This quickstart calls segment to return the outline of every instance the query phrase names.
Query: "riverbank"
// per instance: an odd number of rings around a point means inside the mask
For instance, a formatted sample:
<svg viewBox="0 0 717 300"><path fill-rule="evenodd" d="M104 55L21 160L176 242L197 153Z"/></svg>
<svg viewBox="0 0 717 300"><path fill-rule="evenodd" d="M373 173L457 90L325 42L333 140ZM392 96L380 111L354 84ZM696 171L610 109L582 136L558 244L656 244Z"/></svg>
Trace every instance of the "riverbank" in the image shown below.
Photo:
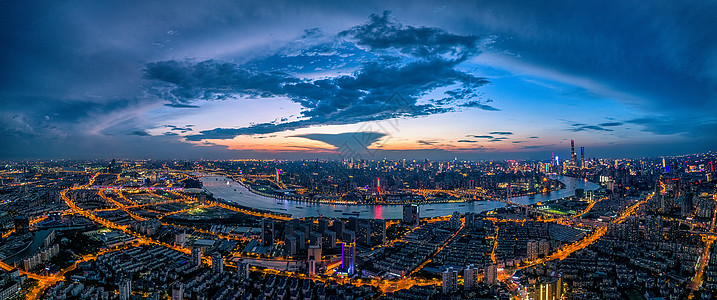
<svg viewBox="0 0 717 300"><path fill-rule="evenodd" d="M212 193L215 198L222 198L226 201L254 209L267 210L272 212L286 214L296 218L323 216L327 217L344 218L356 214L359 218L382 219L402 219L403 209L402 205L385 205L322 203L305 202L289 200L284 200L263 196L252 192L242 184L223 176L204 176L200 178L204 185L204 189ZM420 204L420 217L435 217L449 215L456 211L463 213L468 212L483 212L506 206L503 202L486 200L480 201L437 203ZM576 178L564 176L553 176L552 178L565 183L565 189L558 190L547 194L540 194L529 196L514 197L510 198L512 202L528 205L566 197L574 194L574 189L579 188L586 190L593 190L600 187L591 182ZM344 215L348 212L352 215Z"/></svg>
<svg viewBox="0 0 717 300"><path fill-rule="evenodd" d="M402 201L380 202L365 202L348 201L328 199L313 199L310 197L285 196L267 193L258 190L240 180L241 181L232 180L238 183L251 192L260 196L272 198L279 200L285 200L299 202L322 204L356 205L397 205L414 204L419 205L449 203L461 203L477 201L490 201L488 200L465 197L457 199L434 200L416 201ZM550 195L551 192L557 191L565 188L565 184L558 181L558 188L548 190L545 192L536 192L522 193L515 195L510 196L512 197L517 197L541 195ZM492 197L493 200L498 197ZM449 193L453 191L445 191Z"/></svg>

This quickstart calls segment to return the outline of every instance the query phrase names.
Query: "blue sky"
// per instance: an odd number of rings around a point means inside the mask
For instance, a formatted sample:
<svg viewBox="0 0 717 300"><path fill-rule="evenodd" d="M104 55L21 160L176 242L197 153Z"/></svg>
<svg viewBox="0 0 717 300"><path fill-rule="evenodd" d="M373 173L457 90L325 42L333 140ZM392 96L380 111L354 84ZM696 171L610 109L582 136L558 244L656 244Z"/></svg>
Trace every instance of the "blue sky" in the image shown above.
<svg viewBox="0 0 717 300"><path fill-rule="evenodd" d="M717 25L717 4L709 1L468 1L449 4L418 0L408 6L398 1L341 2L311 1L299 5L286 1L238 2L234 1L97 3L80 1L3 4L2 11L0 97L0 137L3 141L0 159L70 158L312 158L547 159L552 152L567 155L571 138L591 157L650 156L713 151L717 145Z"/></svg>

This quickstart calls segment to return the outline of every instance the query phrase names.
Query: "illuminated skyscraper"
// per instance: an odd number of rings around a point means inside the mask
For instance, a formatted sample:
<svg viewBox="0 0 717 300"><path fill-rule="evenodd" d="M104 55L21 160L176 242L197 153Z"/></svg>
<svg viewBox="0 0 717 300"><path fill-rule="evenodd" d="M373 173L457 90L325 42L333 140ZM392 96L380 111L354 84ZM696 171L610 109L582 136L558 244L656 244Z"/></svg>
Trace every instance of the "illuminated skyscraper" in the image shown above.
<svg viewBox="0 0 717 300"><path fill-rule="evenodd" d="M344 273L350 276L354 274L355 270L355 243L342 243L342 253L341 251L342 258L341 267L339 272Z"/></svg>
<svg viewBox="0 0 717 300"><path fill-rule="evenodd" d="M556 300L561 299L562 295L562 281L560 277L548 277L539 279L536 283L528 287L529 292L528 297L529 299L542 300Z"/></svg>
<svg viewBox="0 0 717 300"><path fill-rule="evenodd" d="M580 163L580 167L584 169L585 168L584 151L584 147L581 147L581 152Z"/></svg>

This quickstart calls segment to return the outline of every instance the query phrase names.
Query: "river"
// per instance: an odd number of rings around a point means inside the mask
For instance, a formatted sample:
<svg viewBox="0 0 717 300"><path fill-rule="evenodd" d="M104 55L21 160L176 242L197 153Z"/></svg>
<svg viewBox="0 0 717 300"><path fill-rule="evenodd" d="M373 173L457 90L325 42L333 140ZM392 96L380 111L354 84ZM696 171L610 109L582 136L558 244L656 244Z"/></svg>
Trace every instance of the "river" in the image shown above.
<svg viewBox="0 0 717 300"><path fill-rule="evenodd" d="M260 209L289 214L296 218L323 216L335 218L350 217L343 213L360 212L358 218L383 219L402 219L402 205L363 205L329 204L276 199L255 194L242 185L224 176L206 176L200 178L206 190L212 193L215 198L219 198L245 206ZM487 211L506 206L503 202L491 201L472 201L468 202L420 204L420 217L433 217L449 215L456 211L463 213ZM538 194L533 197L525 196L510 198L513 202L526 205L558 199L574 195L574 189L581 188L587 191L600 188L597 184L577 178L565 176L550 176L566 184L566 188L546 194Z"/></svg>

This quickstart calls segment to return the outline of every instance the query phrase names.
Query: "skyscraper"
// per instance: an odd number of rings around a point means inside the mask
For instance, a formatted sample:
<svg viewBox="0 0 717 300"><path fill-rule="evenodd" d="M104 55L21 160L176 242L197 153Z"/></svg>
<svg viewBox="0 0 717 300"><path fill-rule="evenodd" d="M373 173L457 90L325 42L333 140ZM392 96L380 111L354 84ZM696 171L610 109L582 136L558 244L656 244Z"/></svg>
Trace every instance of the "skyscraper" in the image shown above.
<svg viewBox="0 0 717 300"><path fill-rule="evenodd" d="M172 294L171 299L174 300L182 300L184 295L184 283L180 282L178 282L172 286Z"/></svg>
<svg viewBox="0 0 717 300"><path fill-rule="evenodd" d="M419 223L419 210L418 205L412 204L407 204L403 206L403 220L404 224L410 227L414 227L418 225Z"/></svg>
<svg viewBox="0 0 717 300"><path fill-rule="evenodd" d="M484 275L484 283L488 285L493 285L497 284L497 266L495 265L490 265L485 268Z"/></svg>
<svg viewBox="0 0 717 300"><path fill-rule="evenodd" d="M574 140L571 140L571 154L570 163L572 167L577 167L577 157L575 151L574 144Z"/></svg>
<svg viewBox="0 0 717 300"><path fill-rule="evenodd" d="M212 273L215 274L219 274L223 272L223 268L224 264L222 255L218 252L213 252L211 256L212 264Z"/></svg>
<svg viewBox="0 0 717 300"><path fill-rule="evenodd" d="M240 280L243 281L248 279L249 277L249 264L243 259L239 259L237 262L237 272Z"/></svg>
<svg viewBox="0 0 717 300"><path fill-rule="evenodd" d="M320 233L324 233L324 231L328 230L329 226L329 220L324 218L319 218L318 223L318 232Z"/></svg>
<svg viewBox="0 0 717 300"><path fill-rule="evenodd" d="M584 147L581 147L581 155L580 162L580 166L583 170L585 168L584 151Z"/></svg>
<svg viewBox="0 0 717 300"><path fill-rule="evenodd" d="M27 216L21 215L23 216L18 216L13 219L14 227L15 225L15 233L19 235L21 235L29 232L29 220Z"/></svg>
<svg viewBox="0 0 717 300"><path fill-rule="evenodd" d="M320 246L312 245L313 246L309 246L308 253L308 271L309 275L315 275L317 270L317 261L321 262L322 253L321 248Z"/></svg>
<svg viewBox="0 0 717 300"><path fill-rule="evenodd" d="M129 278L122 278L124 279L120 280L119 287L118 286L119 298L121 300L129 300L131 296L131 279Z"/></svg>
<svg viewBox="0 0 717 300"><path fill-rule="evenodd" d="M194 246L191 250L191 261L194 266L201 266L202 262L201 254L202 254L201 248L195 247Z"/></svg>
<svg viewBox="0 0 717 300"><path fill-rule="evenodd" d="M266 247L267 246L271 246L273 243L274 238L273 234L274 230L274 224L273 220L264 218L266 219L262 219L261 224L261 237L262 245Z"/></svg>
<svg viewBox="0 0 717 300"><path fill-rule="evenodd" d="M477 287L479 282L479 275L480 269L472 265L468 265L464 270L464 289L469 290Z"/></svg>
<svg viewBox="0 0 717 300"><path fill-rule="evenodd" d="M353 275L355 271L355 243L342 243L342 250L341 254L342 256L342 260L340 272L344 272L349 275Z"/></svg>
<svg viewBox="0 0 717 300"><path fill-rule="evenodd" d="M361 222L358 227L357 233L357 237L361 243L367 245L371 245L371 234L372 236L371 230L372 226L370 225L372 224L367 221L363 222Z"/></svg>
<svg viewBox="0 0 717 300"><path fill-rule="evenodd" d="M528 260L534 260L538 258L539 250L539 245L538 241L532 240L527 242L527 256Z"/></svg>
<svg viewBox="0 0 717 300"><path fill-rule="evenodd" d="M562 295L562 281L560 277L549 277L540 279L534 284L529 287L528 298L538 300L556 300L561 299Z"/></svg>
<svg viewBox="0 0 717 300"><path fill-rule="evenodd" d="M661 240L663 235L663 229L662 218L658 216L649 216L645 218L645 238L649 240Z"/></svg>
<svg viewBox="0 0 717 300"><path fill-rule="evenodd" d="M442 273L442 282L443 284L442 289L443 293L449 293L457 289L457 285L458 273L454 268L450 267L443 272Z"/></svg>
<svg viewBox="0 0 717 300"><path fill-rule="evenodd" d="M184 245L186 237L186 233L183 231L175 235L175 246L181 247L185 246Z"/></svg>
<svg viewBox="0 0 717 300"><path fill-rule="evenodd" d="M291 256L295 255L297 250L297 240L295 236L293 235L287 235L284 242L285 250L286 255Z"/></svg>

